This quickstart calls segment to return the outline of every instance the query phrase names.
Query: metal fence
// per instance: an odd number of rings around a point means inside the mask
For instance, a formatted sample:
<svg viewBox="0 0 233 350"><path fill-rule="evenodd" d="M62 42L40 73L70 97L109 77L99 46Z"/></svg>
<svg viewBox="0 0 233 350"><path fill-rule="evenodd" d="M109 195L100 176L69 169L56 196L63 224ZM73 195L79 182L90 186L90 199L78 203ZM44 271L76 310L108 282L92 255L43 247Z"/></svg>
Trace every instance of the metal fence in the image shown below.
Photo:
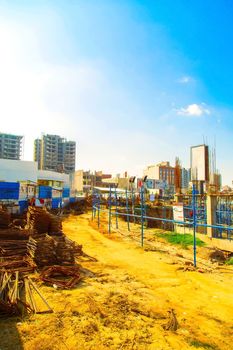
<svg viewBox="0 0 233 350"><path fill-rule="evenodd" d="M92 220L96 219L100 228L101 213L107 214L108 220L108 232L111 233L113 223L118 230L119 224L119 218L124 218L127 224L128 232L131 228L131 223L136 223L140 225L140 243L143 248L144 242L145 230L149 222L159 223L159 227L166 229L168 226L170 231L174 231L178 225L188 229L193 233L193 254L194 266L196 266L196 233L200 232L206 234L208 228L213 229L215 238L232 239L233 223L233 215L231 210L233 207L233 201L229 199L224 201L219 199L216 212L217 220L215 225L209 225L207 222L207 201L206 196L200 196L197 192L194 185L192 193L184 204L184 215L182 220L174 220L173 216L168 215L168 208L162 206L160 211L158 211L159 215L151 215L151 209L147 204L145 200L145 190L142 186L138 194L133 191L120 191L114 188L105 189L106 193L102 193L98 190L93 190Z"/></svg>

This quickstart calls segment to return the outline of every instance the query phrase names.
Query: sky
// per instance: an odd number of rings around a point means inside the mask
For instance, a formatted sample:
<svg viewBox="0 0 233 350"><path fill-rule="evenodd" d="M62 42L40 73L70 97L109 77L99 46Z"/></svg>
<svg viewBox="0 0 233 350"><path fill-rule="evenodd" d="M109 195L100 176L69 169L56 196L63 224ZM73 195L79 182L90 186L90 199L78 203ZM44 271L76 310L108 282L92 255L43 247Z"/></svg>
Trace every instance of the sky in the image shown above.
<svg viewBox="0 0 233 350"><path fill-rule="evenodd" d="M33 140L43 133L57 134L77 142L77 169L103 170L108 173L122 173L127 170L130 174L140 176L147 165L169 160L173 166L177 155L185 168L190 166L190 147L206 142L211 147L216 147L217 167L222 175L223 183L231 185L233 178L233 165L231 151L233 147L233 44L233 2L229 0L147 0L66 0L46 1L0 0L0 131L24 135L24 160L33 160Z"/></svg>

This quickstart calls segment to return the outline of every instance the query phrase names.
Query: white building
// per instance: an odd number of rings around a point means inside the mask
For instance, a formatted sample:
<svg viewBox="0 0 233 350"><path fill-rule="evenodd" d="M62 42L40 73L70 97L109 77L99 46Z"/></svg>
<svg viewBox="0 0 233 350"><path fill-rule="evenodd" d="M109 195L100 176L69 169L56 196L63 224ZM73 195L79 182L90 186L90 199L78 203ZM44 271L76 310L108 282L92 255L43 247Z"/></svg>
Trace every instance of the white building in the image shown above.
<svg viewBox="0 0 233 350"><path fill-rule="evenodd" d="M0 182L16 182L31 183L51 186L58 187L70 187L69 175L67 174L50 171L42 170L38 170L38 163L33 161L8 160L4 159L0 159Z"/></svg>

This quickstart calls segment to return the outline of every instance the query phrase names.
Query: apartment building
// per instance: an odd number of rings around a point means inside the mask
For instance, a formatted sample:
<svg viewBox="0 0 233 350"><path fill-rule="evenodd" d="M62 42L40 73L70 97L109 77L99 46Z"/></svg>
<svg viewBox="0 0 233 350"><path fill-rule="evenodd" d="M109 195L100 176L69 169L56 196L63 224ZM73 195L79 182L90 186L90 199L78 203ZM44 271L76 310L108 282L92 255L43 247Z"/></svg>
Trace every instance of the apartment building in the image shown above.
<svg viewBox="0 0 233 350"><path fill-rule="evenodd" d="M23 136L16 135L10 134L0 133L0 157L1 159L20 160L22 156L23 148Z"/></svg>
<svg viewBox="0 0 233 350"><path fill-rule="evenodd" d="M76 142L72 141L68 141L64 138L57 135L52 135L46 134L48 135L42 135L41 139L36 139L34 142L34 160L38 162L39 169L44 170L49 170L68 174L75 171L76 147Z"/></svg>
<svg viewBox="0 0 233 350"><path fill-rule="evenodd" d="M148 179L152 179L165 181L167 184L168 185L174 185L175 170L174 166L173 168L167 160L166 162L162 162L156 165L151 165L147 167L144 171L143 175L148 177Z"/></svg>
<svg viewBox="0 0 233 350"><path fill-rule="evenodd" d="M180 174L181 176L181 189L184 190L188 190L190 181L191 181L191 169L181 168Z"/></svg>

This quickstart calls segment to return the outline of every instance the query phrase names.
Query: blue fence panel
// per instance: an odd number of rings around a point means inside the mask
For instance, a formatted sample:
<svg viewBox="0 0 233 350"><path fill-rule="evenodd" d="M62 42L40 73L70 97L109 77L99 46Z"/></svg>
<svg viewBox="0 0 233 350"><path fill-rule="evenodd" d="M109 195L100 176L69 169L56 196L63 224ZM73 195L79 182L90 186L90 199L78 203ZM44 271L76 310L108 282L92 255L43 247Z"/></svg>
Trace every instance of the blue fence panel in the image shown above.
<svg viewBox="0 0 233 350"><path fill-rule="evenodd" d="M56 209L61 207L62 203L62 202L61 198L53 198L52 201L52 209Z"/></svg>
<svg viewBox="0 0 233 350"><path fill-rule="evenodd" d="M39 186L39 196L37 197L44 199L51 199L52 197L52 187L48 186Z"/></svg>
<svg viewBox="0 0 233 350"><path fill-rule="evenodd" d="M28 207L28 201L27 200L23 200L18 202L20 209L20 213L22 214Z"/></svg>
<svg viewBox="0 0 233 350"><path fill-rule="evenodd" d="M0 182L0 199L5 200L11 199L14 200L18 200L19 196L19 190L20 186L19 183L13 182Z"/></svg>
<svg viewBox="0 0 233 350"><path fill-rule="evenodd" d="M70 188L64 188L63 190L62 197L65 198L69 198L70 196Z"/></svg>

